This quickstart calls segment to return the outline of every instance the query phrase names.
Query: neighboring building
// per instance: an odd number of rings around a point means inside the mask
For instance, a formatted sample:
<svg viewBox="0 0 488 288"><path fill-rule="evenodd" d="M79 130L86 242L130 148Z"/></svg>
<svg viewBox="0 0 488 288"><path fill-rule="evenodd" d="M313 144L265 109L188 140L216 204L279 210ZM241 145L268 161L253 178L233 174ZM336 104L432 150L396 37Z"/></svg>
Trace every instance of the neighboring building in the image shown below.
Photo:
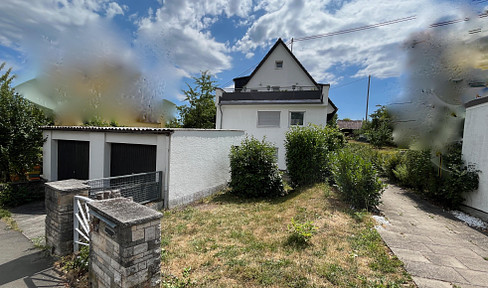
<svg viewBox="0 0 488 288"><path fill-rule="evenodd" d="M337 120L337 123L339 130L347 136L353 134L355 130L356 131L360 130L362 128L363 122L362 120Z"/></svg>
<svg viewBox="0 0 488 288"><path fill-rule="evenodd" d="M488 129L486 129L486 123L488 123L488 97L483 97L472 100L466 104L466 116L464 124L464 130L462 150L463 157L467 164L474 164L476 169L480 170L479 185L478 190L465 194L466 200L464 203L464 210L487 221L488 221L488 179L487 175L488 171Z"/></svg>
<svg viewBox="0 0 488 288"><path fill-rule="evenodd" d="M222 89L218 88L216 92L216 104L217 110L216 129L238 129L245 130L248 134L260 139L264 137L278 147L278 165L281 170L286 169L284 144L285 134L289 127L295 125L303 126L309 124L326 125L327 120L331 118L336 112L337 108L328 97L330 84L318 84L305 69L280 38L255 69L250 76L234 78L234 92L227 92Z"/></svg>
<svg viewBox="0 0 488 288"><path fill-rule="evenodd" d="M134 127L96 127L74 126L45 126L42 133L46 139L43 148L43 178L49 181L72 179L90 180L141 173L163 171L163 185L161 193L164 197L165 207L171 207L189 203L218 191L225 186L230 179L230 164L229 155L231 146L237 145L242 141L244 132L239 130L174 129L162 128Z"/></svg>

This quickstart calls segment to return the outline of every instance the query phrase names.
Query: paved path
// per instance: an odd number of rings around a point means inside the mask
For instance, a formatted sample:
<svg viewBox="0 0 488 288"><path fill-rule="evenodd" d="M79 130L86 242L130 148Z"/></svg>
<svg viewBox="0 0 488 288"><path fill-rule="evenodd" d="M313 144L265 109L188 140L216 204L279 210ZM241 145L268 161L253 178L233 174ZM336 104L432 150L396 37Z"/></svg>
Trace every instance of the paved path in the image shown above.
<svg viewBox="0 0 488 288"><path fill-rule="evenodd" d="M488 237L457 220L441 209L422 200L412 193L390 184L382 196L383 203L380 207L389 222L377 228L383 239L399 259L404 262L406 270L410 273L419 287L460 287L464 288L479 287L488 287Z"/></svg>
<svg viewBox="0 0 488 288"><path fill-rule="evenodd" d="M63 283L56 272L52 268L52 259L47 256L45 252L35 248L32 242L21 233L13 230L7 229L6 224L0 220L0 287L17 288L52 287L64 287Z"/></svg>
<svg viewBox="0 0 488 288"><path fill-rule="evenodd" d="M24 205L11 209L12 217L16 222L18 226L24 235L29 239L44 246L45 242L45 220L46 216L45 207L45 201L39 201Z"/></svg>

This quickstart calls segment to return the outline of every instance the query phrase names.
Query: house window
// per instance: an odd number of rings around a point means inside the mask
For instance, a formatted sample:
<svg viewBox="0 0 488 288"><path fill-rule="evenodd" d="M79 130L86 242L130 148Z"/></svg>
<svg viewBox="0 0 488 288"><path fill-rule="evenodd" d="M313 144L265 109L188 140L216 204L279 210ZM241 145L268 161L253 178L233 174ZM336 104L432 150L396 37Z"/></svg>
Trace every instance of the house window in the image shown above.
<svg viewBox="0 0 488 288"><path fill-rule="evenodd" d="M260 127L280 127L280 111L258 111L258 117L257 126Z"/></svg>
<svg viewBox="0 0 488 288"><path fill-rule="evenodd" d="M282 60L278 60L276 61L275 62L275 69L282 69L283 67L283 62Z"/></svg>
<svg viewBox="0 0 488 288"><path fill-rule="evenodd" d="M303 126L304 124L304 113L306 112L290 112L290 126L294 125Z"/></svg>

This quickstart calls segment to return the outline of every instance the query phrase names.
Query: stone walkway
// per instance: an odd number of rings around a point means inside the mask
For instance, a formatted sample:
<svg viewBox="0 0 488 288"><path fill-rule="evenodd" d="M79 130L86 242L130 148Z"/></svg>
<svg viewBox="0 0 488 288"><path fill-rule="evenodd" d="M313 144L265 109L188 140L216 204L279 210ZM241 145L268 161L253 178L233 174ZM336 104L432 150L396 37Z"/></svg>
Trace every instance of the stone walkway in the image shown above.
<svg viewBox="0 0 488 288"><path fill-rule="evenodd" d="M405 265L406 270L410 273L418 287L460 287L464 288L479 287L488 287L488 237L466 225L441 209L396 186L389 185L382 197L383 202L379 208L385 215L388 222L377 227L378 232L389 247Z"/></svg>

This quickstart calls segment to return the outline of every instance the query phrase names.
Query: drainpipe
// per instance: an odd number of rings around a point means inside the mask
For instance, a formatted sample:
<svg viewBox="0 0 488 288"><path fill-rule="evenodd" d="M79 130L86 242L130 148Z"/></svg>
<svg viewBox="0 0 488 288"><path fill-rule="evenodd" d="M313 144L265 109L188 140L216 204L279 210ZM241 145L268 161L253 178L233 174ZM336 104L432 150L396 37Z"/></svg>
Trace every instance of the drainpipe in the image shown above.
<svg viewBox="0 0 488 288"><path fill-rule="evenodd" d="M218 105L219 106L220 116L220 129L222 129L223 117L223 115L222 106L220 102Z"/></svg>

